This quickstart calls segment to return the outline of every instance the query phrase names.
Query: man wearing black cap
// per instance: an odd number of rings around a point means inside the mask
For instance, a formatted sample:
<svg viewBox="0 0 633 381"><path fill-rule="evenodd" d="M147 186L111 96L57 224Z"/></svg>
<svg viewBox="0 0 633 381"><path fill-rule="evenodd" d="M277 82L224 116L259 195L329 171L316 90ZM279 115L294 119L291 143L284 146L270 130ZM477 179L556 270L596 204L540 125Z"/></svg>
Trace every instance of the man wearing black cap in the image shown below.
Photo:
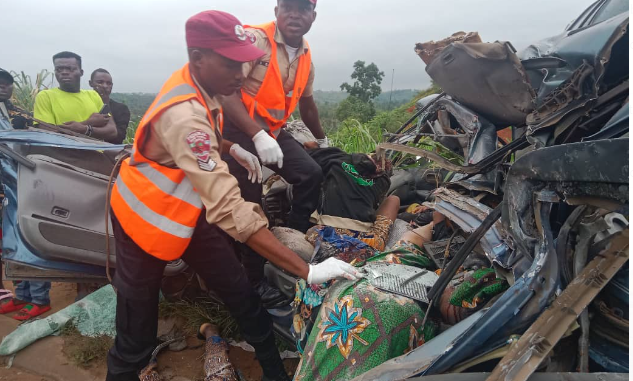
<svg viewBox="0 0 633 381"><path fill-rule="evenodd" d="M13 76L8 72L0 68L0 130L6 130L11 128L16 129L25 129L32 119L32 113L22 109L12 104L10 100L12 96L14 80Z"/></svg>
<svg viewBox="0 0 633 381"><path fill-rule="evenodd" d="M327 147L328 143L320 123L317 108L313 98L314 67L311 61L311 51L304 36L310 29L316 17L316 0L278 0L275 10L276 22L246 28L246 32L254 34L256 46L265 51L265 55L244 65L243 69L245 80L240 93L227 97L222 101L227 119L223 137L239 144L251 153L257 154L262 162L293 185L291 209L288 220L288 227L304 232L310 227L310 215L316 210L323 176L320 167L283 128L288 118L298 105L303 122L317 139L321 148ZM268 285L264 276L265 259L241 245L242 261L252 282L261 296L265 306L274 308L287 303L285 296L278 290ZM261 204L262 185L248 182L246 172L233 159L226 157L230 171L238 180L244 200Z"/></svg>
<svg viewBox="0 0 633 381"><path fill-rule="evenodd" d="M12 129L11 119L10 119L8 103L12 95L13 90L13 86L14 80L12 75L6 71L0 68L0 130L7 130Z"/></svg>
<svg viewBox="0 0 633 381"><path fill-rule="evenodd" d="M332 258L318 265L308 265L275 238L267 228L267 222L260 207L241 198L236 181L220 157L221 152L227 153L248 171L251 181L261 181L261 168L255 156L237 145L222 139L221 132L223 121L222 110L215 96L229 95L239 90L243 82L242 63L261 57L263 52L254 46L238 20L226 12L206 11L192 17L185 23L189 62L169 78L139 124L131 157L123 161L111 198L113 230L116 241L116 272L112 283L117 289L117 336L108 356L108 380L138 380L136 373L146 365L156 344L159 290L163 272L168 261L182 258L223 301L240 327L243 336L254 348L266 380L289 380L277 351L270 317L262 306L233 250L231 238L244 243L284 269L305 279L310 283L319 283L336 278L357 279L361 274L350 265Z"/></svg>

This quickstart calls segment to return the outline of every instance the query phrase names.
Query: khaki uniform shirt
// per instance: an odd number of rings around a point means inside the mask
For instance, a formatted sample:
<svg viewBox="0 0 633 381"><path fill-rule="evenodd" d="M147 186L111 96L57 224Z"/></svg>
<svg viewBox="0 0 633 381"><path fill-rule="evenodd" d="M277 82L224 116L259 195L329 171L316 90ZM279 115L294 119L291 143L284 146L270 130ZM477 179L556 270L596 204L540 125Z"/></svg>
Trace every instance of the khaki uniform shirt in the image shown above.
<svg viewBox="0 0 633 381"><path fill-rule="evenodd" d="M260 206L256 204L245 201L241 196L237 180L229 173L228 166L220 157L222 140L219 129L213 130L207 118L207 111L196 99L171 106L149 127L144 144L139 145L140 152L147 158L167 167L177 167L183 170L199 194L206 210L206 219L211 224L215 224L236 240L244 242L254 233L267 226L268 222ZM201 165L187 142L188 135L197 130L208 134L210 142L210 165ZM220 104L215 98L211 98L198 86L203 94L208 107L216 118L220 111Z"/></svg>
<svg viewBox="0 0 633 381"><path fill-rule="evenodd" d="M245 79L243 89L250 95L255 96L259 90L266 75L271 56L272 46L267 36L262 30L253 28L246 28L246 30L252 32L256 37L256 41L254 45L266 52L264 56L254 61L243 64L243 72ZM296 74L300 57L305 54L308 50L305 39L303 41L294 60L290 63L288 54L285 48L285 41L277 28L274 37L274 41L277 45L277 59L282 81L284 85L284 89L287 94L293 90L295 81ZM307 84L302 94L302 97L308 97L313 95L314 66L311 62L311 68Z"/></svg>

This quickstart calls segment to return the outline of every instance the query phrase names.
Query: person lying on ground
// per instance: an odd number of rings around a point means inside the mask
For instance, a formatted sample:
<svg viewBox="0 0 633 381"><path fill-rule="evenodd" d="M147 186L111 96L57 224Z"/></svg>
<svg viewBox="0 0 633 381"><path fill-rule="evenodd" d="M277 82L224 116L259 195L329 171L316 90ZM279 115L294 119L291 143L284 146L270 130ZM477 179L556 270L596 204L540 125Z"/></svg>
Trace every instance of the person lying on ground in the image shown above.
<svg viewBox="0 0 633 381"><path fill-rule="evenodd" d="M318 225L309 229L305 238L314 245L319 235L324 226L334 227L338 234L350 236L358 239L378 250L384 249L392 225L396 218L400 204L399 198L395 196L385 197L390 185L391 163L386 161L383 168L383 161L377 161L373 156L357 153L349 154L337 147L309 149L308 153L322 168L324 178L319 205L316 212L313 216Z"/></svg>
<svg viewBox="0 0 633 381"><path fill-rule="evenodd" d="M411 298L386 291L374 286L369 278L363 278L352 282L340 281L319 285L308 285L302 281L298 282L295 296L292 332L303 355L294 379L303 381L338 380L350 380L391 359L405 354L421 346L440 333L440 323L454 325L491 302L508 288L507 281L498 278L492 266L472 266L465 263L442 294L439 308L435 309L426 317L426 305ZM363 261L366 266L381 263L398 266L416 267L421 269L441 271L421 247L434 240L435 231L448 220L438 212L433 211L433 220L427 224L406 232L394 246L383 252L377 252ZM353 258L353 254L348 253L335 258L349 260Z"/></svg>
<svg viewBox="0 0 633 381"><path fill-rule="evenodd" d="M297 369L294 379L309 380L339 380L350 379L391 358L396 357L414 349L434 336L438 327L437 322L429 319L423 326L425 311L415 300L376 289L367 278L354 282L331 282L319 285L309 285L301 280L297 282L294 304L295 310L291 332L297 341L297 349L303 353L302 360ZM374 251L369 256L360 249L336 255L336 258L360 264L383 262L398 265L404 265L433 270L434 262L422 253L421 245L432 240L434 226L444 219L438 212L435 221L407 232L395 246L384 252Z"/></svg>

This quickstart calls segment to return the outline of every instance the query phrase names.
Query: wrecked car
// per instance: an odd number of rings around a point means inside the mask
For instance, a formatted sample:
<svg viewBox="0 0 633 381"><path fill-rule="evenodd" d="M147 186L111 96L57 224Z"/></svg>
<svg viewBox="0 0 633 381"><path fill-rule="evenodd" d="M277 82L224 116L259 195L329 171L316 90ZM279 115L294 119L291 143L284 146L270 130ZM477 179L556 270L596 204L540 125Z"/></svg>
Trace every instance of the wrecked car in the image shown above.
<svg viewBox="0 0 633 381"><path fill-rule="evenodd" d="M297 325L302 331L303 363L299 366L297 379L397 380L451 373L491 372L487 379L525 380L534 372L576 372L569 379L589 379L582 372L609 372L600 378L617 380L628 369L628 308L628 3L618 0L601 0L590 6L559 35L534 44L518 53L509 42L484 43L477 33L459 33L442 42L418 44L415 49L427 65L427 72L444 92L421 100L415 116L376 148L379 155L391 158L406 154L418 167L394 173L388 194L400 197L404 219L409 205L417 203L443 216L447 223L418 249L430 261L419 267L397 252L386 250L378 260L363 263L367 277L355 284L340 281L316 292L321 299L310 308L311 327L295 324L296 308L308 305L296 300L298 279L267 263L266 277L289 297L286 306L272 310L276 332L296 344ZM3 258L7 279L78 281L106 280L107 267L116 268L116 255L106 255L106 237L115 247L107 230L106 196L115 163L124 147L40 131L0 132L2 176L6 191L3 212ZM272 226L284 226L289 212L291 192L283 179L267 176L263 206ZM168 294L179 294L195 277L183 262L175 261L166 268L164 290ZM464 158L461 164L416 146L422 137L430 137ZM403 315L397 324L367 317L367 311ZM324 244L308 248L307 261L332 255ZM392 236L409 229L406 223L394 224ZM367 362L367 357L382 351L379 363ZM499 131L511 129L511 140L500 139Z"/></svg>

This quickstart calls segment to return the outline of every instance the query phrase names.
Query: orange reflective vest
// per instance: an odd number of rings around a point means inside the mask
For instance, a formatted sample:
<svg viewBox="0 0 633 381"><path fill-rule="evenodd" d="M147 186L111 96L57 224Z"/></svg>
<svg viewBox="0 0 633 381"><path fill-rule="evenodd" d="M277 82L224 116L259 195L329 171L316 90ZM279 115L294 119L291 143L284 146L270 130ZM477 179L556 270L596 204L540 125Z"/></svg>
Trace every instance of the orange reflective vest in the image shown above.
<svg viewBox="0 0 633 381"><path fill-rule="evenodd" d="M300 55L293 89L291 93L286 94L283 85L277 59L277 45L274 39L276 28L275 22L249 27L262 30L267 36L271 44L272 49L267 71L261 86L257 94L253 96L242 90L242 100L251 117L266 131L274 137L278 134L274 133L283 126L296 107L297 103L301 97L309 79L311 64L311 54L308 47L307 53Z"/></svg>
<svg viewBox="0 0 633 381"><path fill-rule="evenodd" d="M132 155L122 162L118 177L113 188L110 202L113 211L124 230L134 242L146 252L162 260L168 261L177 259L182 255L189 244L203 207L201 199L182 169L165 167L144 157L140 152L138 144L145 140L147 129L167 108L179 103L196 99L207 109L208 119L215 130L215 123L212 113L208 108L202 94L193 81L187 64L168 79L142 119L136 131ZM222 128L222 117L219 121L220 133Z"/></svg>

